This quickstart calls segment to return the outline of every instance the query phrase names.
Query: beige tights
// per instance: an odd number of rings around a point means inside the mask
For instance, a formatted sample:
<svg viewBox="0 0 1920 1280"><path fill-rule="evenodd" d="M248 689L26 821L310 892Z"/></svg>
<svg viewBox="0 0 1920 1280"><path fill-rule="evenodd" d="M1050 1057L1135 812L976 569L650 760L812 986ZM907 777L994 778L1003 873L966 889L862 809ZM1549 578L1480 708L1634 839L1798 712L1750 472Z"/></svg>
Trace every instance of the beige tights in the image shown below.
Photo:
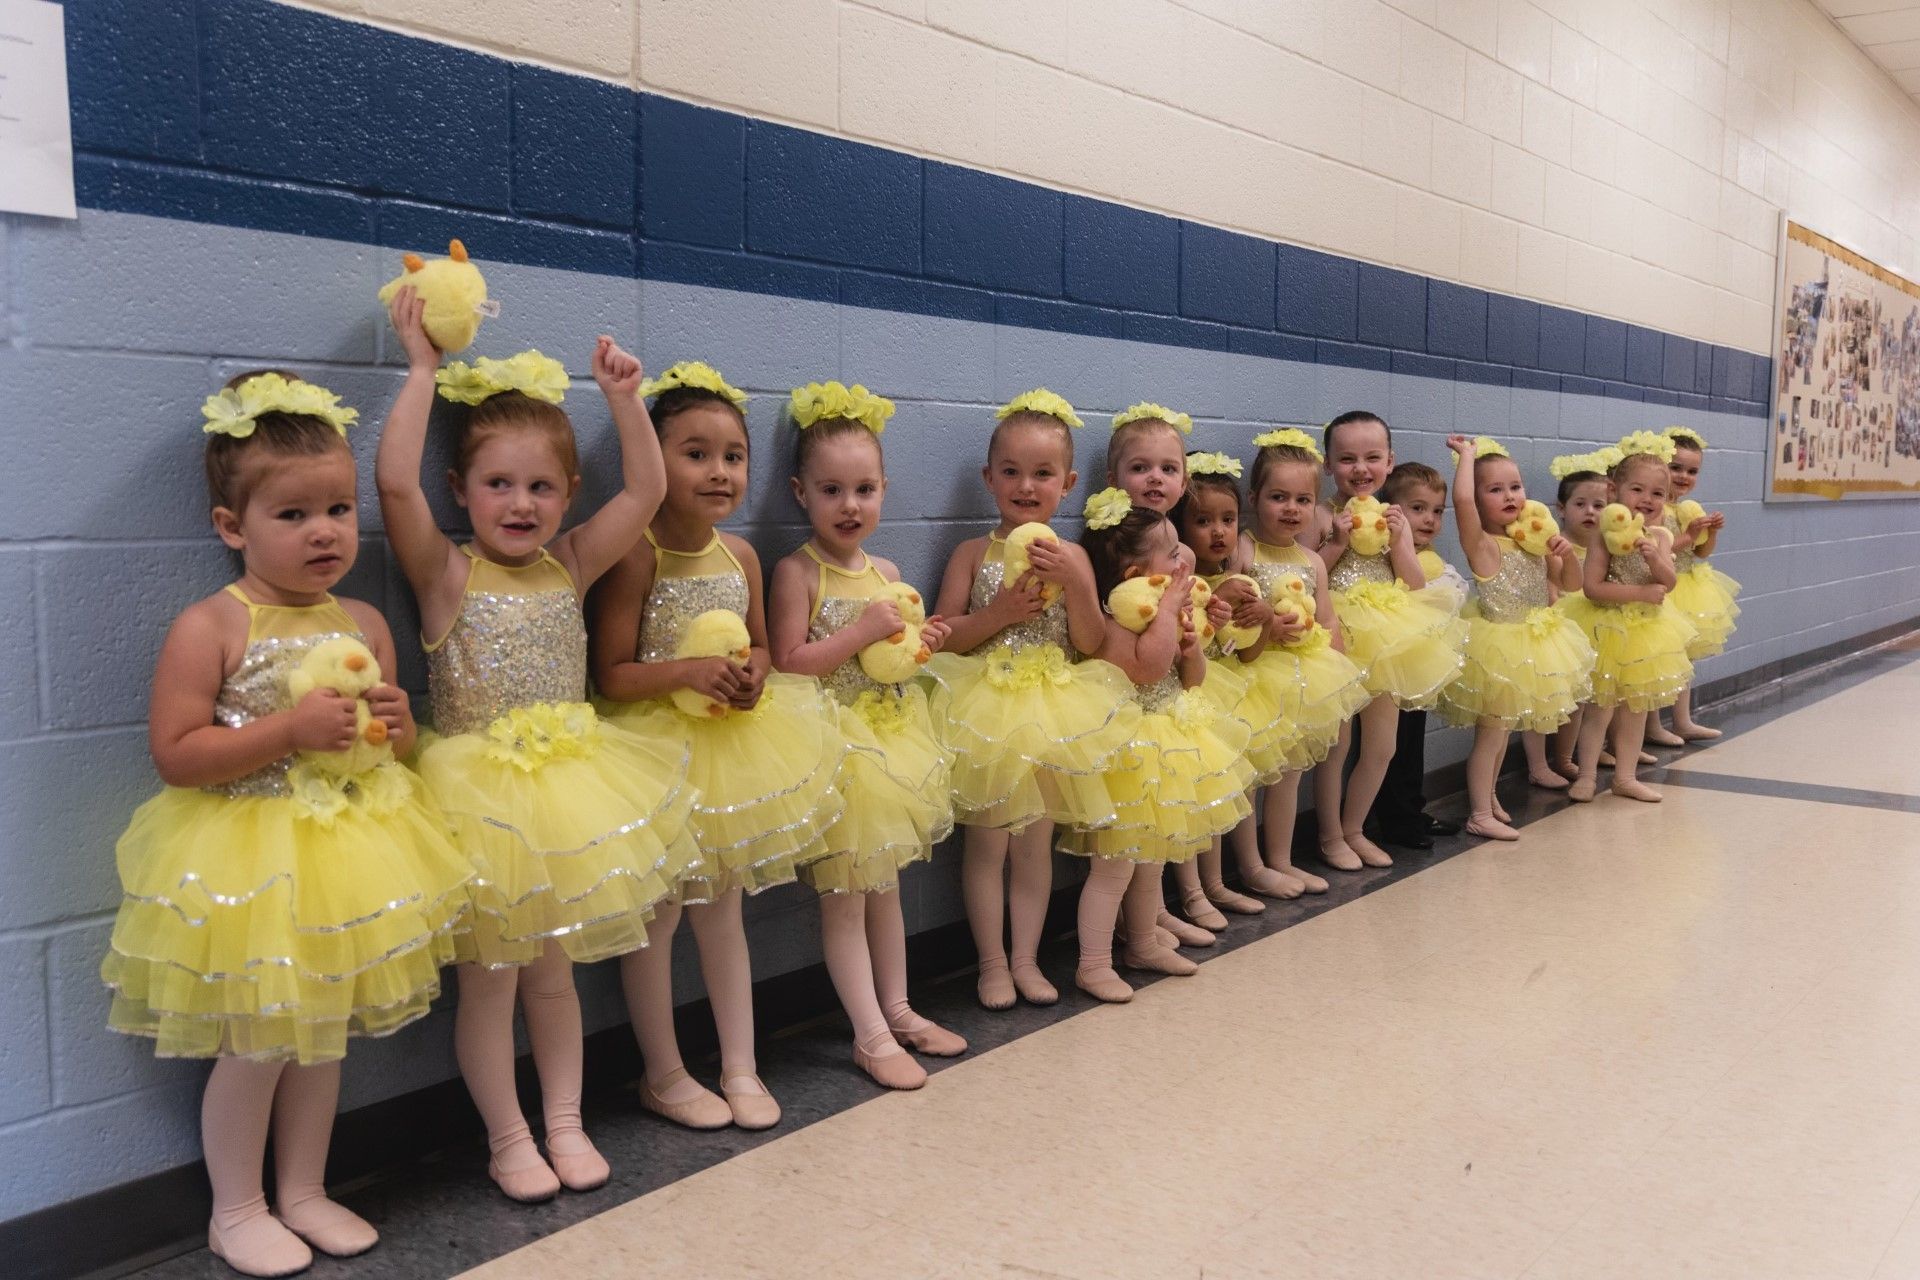
<svg viewBox="0 0 1920 1280"><path fill-rule="evenodd" d="M1118 975L1113 962L1113 941L1116 925L1133 876L1134 864L1121 859L1094 857L1089 859L1088 875L1080 895L1077 914L1079 958L1075 978L1076 985L1098 999L1110 1002L1130 1001L1133 989Z"/></svg>
<svg viewBox="0 0 1920 1280"><path fill-rule="evenodd" d="M686 1103L710 1091L685 1074L674 1023L672 944L683 910L691 925L719 1040L722 1082L757 1077L754 1037L751 966L742 917L742 891L735 887L709 904L686 906L661 904L648 928L649 946L621 957L622 982L631 1020L644 1061L646 1080L665 1103ZM661 1082L678 1073L676 1080L661 1089Z"/></svg>
<svg viewBox="0 0 1920 1280"><path fill-rule="evenodd" d="M824 958L833 986L852 1025L855 1044L876 1058L899 1056L906 1052L894 1040L878 993L881 958L871 947L868 928L869 898L883 896L852 893L827 893L820 898ZM901 1002L904 1006L904 944L899 958ZM893 894L894 914L898 916L897 892Z"/></svg>
<svg viewBox="0 0 1920 1280"><path fill-rule="evenodd" d="M1497 720L1482 718L1477 722L1474 740L1467 762L1466 770L1470 815L1464 829L1471 835L1505 841L1517 840L1520 834L1508 824L1495 796L1495 787L1511 735Z"/></svg>
<svg viewBox="0 0 1920 1280"><path fill-rule="evenodd" d="M1343 726L1338 742L1315 772L1315 798L1320 831L1319 842L1323 858L1336 869L1352 871L1365 866L1392 866L1392 858L1362 834L1363 823L1377 795L1395 750L1398 710L1389 695L1375 697ZM1342 771L1356 730L1360 739L1359 755L1342 793Z"/></svg>
<svg viewBox="0 0 1920 1280"><path fill-rule="evenodd" d="M1052 822L1041 818L1016 833L973 826L964 827L963 893L967 915L979 959L978 997L983 1006L996 1010L1012 1007L1017 994L1034 1004L1053 1004L1058 994L1038 969L1037 956L1052 887ZM1011 920L1011 962L1003 940L1008 916Z"/></svg>

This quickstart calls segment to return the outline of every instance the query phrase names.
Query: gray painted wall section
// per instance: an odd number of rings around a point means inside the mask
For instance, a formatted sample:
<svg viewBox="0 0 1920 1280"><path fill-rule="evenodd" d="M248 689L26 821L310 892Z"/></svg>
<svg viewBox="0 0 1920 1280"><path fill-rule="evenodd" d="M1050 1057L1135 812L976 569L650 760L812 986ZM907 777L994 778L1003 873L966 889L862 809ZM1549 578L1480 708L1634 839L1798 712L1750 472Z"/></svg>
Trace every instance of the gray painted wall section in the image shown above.
<svg viewBox="0 0 1920 1280"><path fill-rule="evenodd" d="M423 684L408 593L385 557L370 478L376 426L398 383L373 297L395 255L354 244L92 211L76 222L0 218L0 368L15 482L0 515L0 960L0 1000L0 1219L197 1158L196 1097L205 1066L153 1061L147 1043L108 1033L96 971L117 895L112 845L133 807L158 785L145 755L144 714L151 664L164 628L180 607L230 580L229 560L207 532L199 468L197 403L240 368L285 364L340 391L365 417L356 441L367 505L362 561L342 589L385 608L402 643L404 681ZM1194 445L1246 455L1251 434L1275 422L1318 422L1350 406L1372 407L1396 423L1400 456L1444 464L1443 436L1454 429L1500 436L1516 453L1537 496L1552 498L1547 460L1636 430L1684 420L1713 442L1700 498L1730 517L1718 564L1747 585L1734 647L1702 666L1705 679L1727 675L1920 614L1920 535L1909 504L1761 506L1763 421L1651 405L1287 362L519 266L490 266L488 278L506 310L484 330L480 350L500 355L533 344L581 369L597 332L611 331L656 369L680 358L705 358L754 394L752 491L737 524L771 563L805 535L784 483L791 442L779 413L787 388L811 378L859 379L901 402L890 432L887 518L873 545L928 591L936 587L948 548L993 518L978 476L993 405L1041 383L1069 397L1091 424L1140 397L1172 404L1195 415ZM451 1021L444 1010L393 1040L357 1043L346 1074L349 1109L453 1076ZM819 955L813 895L797 887L766 893L748 905L757 975L764 977L813 963ZM569 400L590 480L581 508L597 506L616 467L611 430L596 390L583 381ZM961 918L956 859L946 854L907 878L908 927L918 930ZM580 975L590 1029L624 1017L609 965ZM1097 425L1080 434L1081 495L1100 486L1106 431ZM1429 765L1463 757L1465 735L1436 730ZM700 990L691 946L678 948L681 997Z"/></svg>

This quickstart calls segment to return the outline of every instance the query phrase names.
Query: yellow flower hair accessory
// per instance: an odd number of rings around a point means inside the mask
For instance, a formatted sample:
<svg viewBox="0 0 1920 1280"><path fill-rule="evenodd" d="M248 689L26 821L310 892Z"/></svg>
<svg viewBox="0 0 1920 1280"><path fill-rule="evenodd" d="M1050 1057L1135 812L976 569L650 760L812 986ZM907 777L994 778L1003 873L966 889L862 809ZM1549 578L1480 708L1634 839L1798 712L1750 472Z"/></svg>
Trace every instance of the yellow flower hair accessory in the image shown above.
<svg viewBox="0 0 1920 1280"><path fill-rule="evenodd" d="M570 382L563 364L532 348L504 359L481 357L470 364L460 361L452 362L435 372L438 394L445 399L469 405L476 405L496 394L517 391L531 398L553 404L561 403Z"/></svg>
<svg viewBox="0 0 1920 1280"><path fill-rule="evenodd" d="M1663 463L1670 463L1676 451L1673 440L1664 435L1642 429L1620 439L1617 447L1623 457L1641 454L1651 455Z"/></svg>
<svg viewBox="0 0 1920 1280"><path fill-rule="evenodd" d="M202 406L204 434L224 434L242 440L253 435L259 416L273 411L323 419L344 437L347 427L358 419L357 410L339 405L339 396L313 383L272 372L252 376L236 386L207 397Z"/></svg>
<svg viewBox="0 0 1920 1280"><path fill-rule="evenodd" d="M1474 439L1474 458L1477 460L1488 457L1498 457L1511 459L1511 454L1507 448L1491 437L1479 436Z"/></svg>
<svg viewBox="0 0 1920 1280"><path fill-rule="evenodd" d="M1212 475L1227 476L1238 481L1243 475L1242 461L1223 452L1196 452L1186 455L1186 468L1189 475Z"/></svg>
<svg viewBox="0 0 1920 1280"><path fill-rule="evenodd" d="M683 387L707 391L725 398L737 408L746 404L748 396L728 383L718 371L706 363L697 361L683 361L673 365L656 377L644 380L637 392L642 399L651 398L665 391Z"/></svg>
<svg viewBox="0 0 1920 1280"><path fill-rule="evenodd" d="M1704 452L1708 446L1704 436L1698 431L1689 427L1675 425L1665 428L1661 434L1678 446L1683 445Z"/></svg>
<svg viewBox="0 0 1920 1280"><path fill-rule="evenodd" d="M1104 530L1118 525L1132 509L1133 505L1125 490L1110 487L1095 494L1087 500L1084 511L1085 526L1090 530Z"/></svg>
<svg viewBox="0 0 1920 1280"><path fill-rule="evenodd" d="M1084 424L1066 399L1044 388L1038 388L1015 397L996 412L996 420L1003 420L1019 412L1034 412L1054 417L1070 428L1080 428Z"/></svg>
<svg viewBox="0 0 1920 1280"><path fill-rule="evenodd" d="M816 382L792 389L789 404L790 414L797 428L804 430L823 420L844 419L861 423L878 437L895 411L894 401L869 391L862 385L856 384L850 388L836 380L823 383Z"/></svg>
<svg viewBox="0 0 1920 1280"><path fill-rule="evenodd" d="M1609 459L1615 451L1610 449L1586 453L1562 455L1554 458L1549 465L1549 473L1556 479L1564 479L1571 475L1586 473L1606 474L1614 463Z"/></svg>
<svg viewBox="0 0 1920 1280"><path fill-rule="evenodd" d="M1165 422L1182 434L1191 434L1193 427L1190 415L1172 410L1164 406L1149 402L1139 402L1115 415L1112 420L1112 429L1116 431L1134 422L1153 420Z"/></svg>
<svg viewBox="0 0 1920 1280"><path fill-rule="evenodd" d="M1318 446L1306 432L1296 427L1287 427L1256 435L1252 442L1256 448L1283 447L1297 448L1308 452L1317 463L1325 460Z"/></svg>

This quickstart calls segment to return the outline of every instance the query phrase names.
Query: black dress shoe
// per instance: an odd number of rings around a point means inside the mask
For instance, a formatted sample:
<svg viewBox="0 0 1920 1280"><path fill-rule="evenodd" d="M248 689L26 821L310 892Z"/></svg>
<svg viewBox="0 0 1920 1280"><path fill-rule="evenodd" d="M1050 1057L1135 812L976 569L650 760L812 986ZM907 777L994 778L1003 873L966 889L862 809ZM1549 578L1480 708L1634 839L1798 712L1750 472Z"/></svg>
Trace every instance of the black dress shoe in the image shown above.
<svg viewBox="0 0 1920 1280"><path fill-rule="evenodd" d="M1382 827L1377 838L1385 843L1413 850L1431 850L1434 846L1434 840L1432 836L1423 831L1393 827Z"/></svg>
<svg viewBox="0 0 1920 1280"><path fill-rule="evenodd" d="M1425 832L1431 836L1450 836L1459 834L1462 828L1459 823L1422 814L1425 821Z"/></svg>

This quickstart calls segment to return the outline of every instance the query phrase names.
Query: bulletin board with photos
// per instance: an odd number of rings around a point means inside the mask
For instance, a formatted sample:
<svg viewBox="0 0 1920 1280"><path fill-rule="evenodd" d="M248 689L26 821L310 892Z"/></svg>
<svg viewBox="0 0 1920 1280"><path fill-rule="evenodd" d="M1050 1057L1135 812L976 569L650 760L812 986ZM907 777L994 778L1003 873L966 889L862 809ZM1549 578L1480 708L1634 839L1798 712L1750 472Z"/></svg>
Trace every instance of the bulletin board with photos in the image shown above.
<svg viewBox="0 0 1920 1280"><path fill-rule="evenodd" d="M1767 500L1895 498L1920 496L1920 285L1783 216L1774 355L1774 376Z"/></svg>

